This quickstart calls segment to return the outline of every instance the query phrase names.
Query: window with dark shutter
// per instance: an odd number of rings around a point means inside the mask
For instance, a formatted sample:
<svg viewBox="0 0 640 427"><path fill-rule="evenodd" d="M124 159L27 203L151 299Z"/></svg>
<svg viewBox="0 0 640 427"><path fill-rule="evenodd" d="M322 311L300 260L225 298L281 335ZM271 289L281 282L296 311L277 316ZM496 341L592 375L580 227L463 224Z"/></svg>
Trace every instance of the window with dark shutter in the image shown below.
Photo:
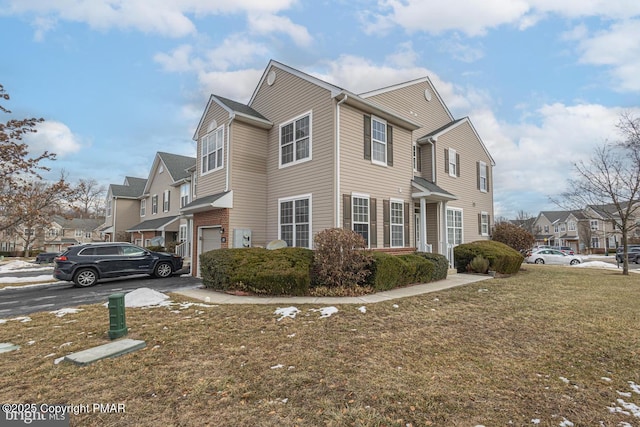
<svg viewBox="0 0 640 427"><path fill-rule="evenodd" d="M456 153L456 176L459 177L461 176L460 165L460 154L458 153Z"/></svg>
<svg viewBox="0 0 640 427"><path fill-rule="evenodd" d="M389 166L393 166L393 129L391 125L387 124L387 165Z"/></svg>
<svg viewBox="0 0 640 427"><path fill-rule="evenodd" d="M348 194L343 194L343 228L351 230L352 229L351 214L351 196Z"/></svg>
<svg viewBox="0 0 640 427"><path fill-rule="evenodd" d="M367 115L364 115L364 160L371 160L371 117Z"/></svg>
<svg viewBox="0 0 640 427"><path fill-rule="evenodd" d="M390 200L384 198L383 203L383 247L390 247L391 236L390 235Z"/></svg>
<svg viewBox="0 0 640 427"><path fill-rule="evenodd" d="M449 173L449 150L448 148L444 148L444 161L445 173Z"/></svg>
<svg viewBox="0 0 640 427"><path fill-rule="evenodd" d="M409 221L410 223L410 204L408 203L404 203L404 246L406 247L410 246Z"/></svg>
<svg viewBox="0 0 640 427"><path fill-rule="evenodd" d="M377 201L375 198L371 198L370 201L370 247L373 248L377 247Z"/></svg>

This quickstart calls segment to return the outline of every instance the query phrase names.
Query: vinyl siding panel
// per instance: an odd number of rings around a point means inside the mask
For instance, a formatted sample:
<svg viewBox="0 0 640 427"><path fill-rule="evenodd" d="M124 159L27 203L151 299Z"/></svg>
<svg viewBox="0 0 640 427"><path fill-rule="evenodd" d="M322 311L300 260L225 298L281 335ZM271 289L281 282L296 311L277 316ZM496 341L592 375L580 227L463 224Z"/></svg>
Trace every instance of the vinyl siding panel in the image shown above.
<svg viewBox="0 0 640 427"><path fill-rule="evenodd" d="M231 168L230 187L234 193L234 205L229 214L229 226L232 231L229 237L229 248L233 243L233 229L252 229L252 246L265 246L268 242L266 234L266 223L267 219L266 210L267 186L267 149L268 131L240 122L234 122L231 126Z"/></svg>
<svg viewBox="0 0 640 427"><path fill-rule="evenodd" d="M435 145L437 174L437 184L442 188L457 196L458 200L448 202L447 207L463 208L463 238L465 243L470 241L488 239L488 236L481 236L478 231L478 213L487 212L490 216L490 225L494 221L493 204L493 189L491 161L478 140L469 123L465 122L439 137ZM460 177L452 177L444 171L444 150L452 147L460 156ZM481 192L477 187L477 161L482 161L486 163L488 168L489 192Z"/></svg>
<svg viewBox="0 0 640 427"><path fill-rule="evenodd" d="M140 204L139 200L131 199L119 199L114 200L115 208L114 206L115 218L115 222L114 227L116 235L114 237L114 241L123 239L122 233L126 230L140 222L139 210Z"/></svg>
<svg viewBox="0 0 640 427"><path fill-rule="evenodd" d="M147 220L179 215L180 201L180 188L171 186L173 180L165 167L162 173L159 172L159 168L157 168L149 178L150 185L147 198L146 196L146 214L144 217L140 217L140 222ZM163 211L163 194L165 190L169 190L170 194L170 209L167 213ZM151 198L155 193L158 197L158 213L155 215L152 214L152 209Z"/></svg>
<svg viewBox="0 0 640 427"><path fill-rule="evenodd" d="M341 194L362 193L377 199L377 216L378 220L377 235L378 248L383 246L384 229L382 225L383 211L383 199L398 199L413 206L411 195L411 181L413 177L413 148L411 140L411 132L398 126L393 127L393 147L394 166L383 166L375 164L364 158L364 112L357 110L352 107L341 105L341 131L340 135L341 145L340 157L341 161L341 186L340 190ZM410 221L410 246L414 245L414 233L412 221ZM341 203L340 212L343 217L343 204Z"/></svg>
<svg viewBox="0 0 640 427"><path fill-rule="evenodd" d="M227 133L229 129L227 125L229 118L228 112L221 107L216 102L211 102L201 126L197 138L196 170L198 175L197 181L196 198L219 193L225 190L226 172L226 162L227 158L226 153L227 147L226 145ZM223 168L213 172L202 174L202 155L201 140L207 133L208 126L215 119L217 123L216 128L224 124L224 137L225 141L223 151Z"/></svg>
<svg viewBox="0 0 640 427"><path fill-rule="evenodd" d="M273 128L268 132L267 155L267 241L278 239L278 199L312 193L312 234L334 226L334 200L333 193L334 185L335 103L329 91L276 67L272 67L277 76L274 83L271 87L265 81L256 93L251 107L274 123ZM286 167L279 168L279 141L280 125L311 111L311 160Z"/></svg>
<svg viewBox="0 0 640 427"><path fill-rule="evenodd" d="M414 132L414 141L433 130L438 128L452 121L452 120L445 106L441 103L436 95L434 90L427 80L415 84L389 91L366 98L384 106L400 115L420 124L422 128ZM427 88L433 93L431 101L426 100L424 94Z"/></svg>

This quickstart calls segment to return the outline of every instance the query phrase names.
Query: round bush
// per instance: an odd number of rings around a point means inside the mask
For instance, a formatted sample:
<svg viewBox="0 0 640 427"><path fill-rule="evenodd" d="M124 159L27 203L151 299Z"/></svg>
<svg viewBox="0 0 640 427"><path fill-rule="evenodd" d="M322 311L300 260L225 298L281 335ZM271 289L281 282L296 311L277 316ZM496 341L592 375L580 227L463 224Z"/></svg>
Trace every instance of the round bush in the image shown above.
<svg viewBox="0 0 640 427"><path fill-rule="evenodd" d="M466 272L468 266L476 256L481 256L489 261L489 269L504 274L513 274L518 272L523 261L524 257L517 251L502 243L488 240L482 240L455 246L454 251L455 266L458 272Z"/></svg>

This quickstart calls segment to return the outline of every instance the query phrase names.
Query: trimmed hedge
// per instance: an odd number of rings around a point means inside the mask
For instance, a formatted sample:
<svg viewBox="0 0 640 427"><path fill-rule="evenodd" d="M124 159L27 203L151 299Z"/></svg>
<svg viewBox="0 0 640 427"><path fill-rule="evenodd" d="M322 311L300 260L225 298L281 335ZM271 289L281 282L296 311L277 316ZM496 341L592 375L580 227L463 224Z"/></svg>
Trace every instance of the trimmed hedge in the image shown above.
<svg viewBox="0 0 640 427"><path fill-rule="evenodd" d="M413 254L409 254L396 256L381 252L372 252L373 260L369 267L371 273L367 279L367 284L377 291L384 291L407 285L414 283L425 283L433 280L434 272L436 268L433 262L423 257Z"/></svg>
<svg viewBox="0 0 640 427"><path fill-rule="evenodd" d="M303 248L288 247L276 250L269 250L262 248L241 248L213 250L200 255L200 266L203 283L206 287L221 291L248 291L256 294L273 295L309 295L310 286L323 286L314 275L314 251ZM424 253L399 255L370 251L372 260L367 267L369 274L365 284L378 292L415 283L426 283L447 278L448 260L443 255Z"/></svg>
<svg viewBox="0 0 640 427"><path fill-rule="evenodd" d="M234 290L249 291L258 294L281 295L303 295L308 294L310 282L310 272L313 259L313 251L303 248L284 248L276 250L269 250L262 248L236 248L215 250L201 254L200 258L202 279L204 286L223 291Z"/></svg>
<svg viewBox="0 0 640 427"><path fill-rule="evenodd" d="M449 262L445 256L440 254L423 252L416 252L415 254L428 260L432 262L435 268L432 276L430 281L434 281L443 280L447 278L448 271L449 267Z"/></svg>
<svg viewBox="0 0 640 427"><path fill-rule="evenodd" d="M487 240L483 240L459 245L454 248L454 254L455 264L458 272L467 272L467 267L476 256L482 256L490 262L489 269L503 274L513 274L518 272L522 263L524 258L521 254L505 244L499 242Z"/></svg>

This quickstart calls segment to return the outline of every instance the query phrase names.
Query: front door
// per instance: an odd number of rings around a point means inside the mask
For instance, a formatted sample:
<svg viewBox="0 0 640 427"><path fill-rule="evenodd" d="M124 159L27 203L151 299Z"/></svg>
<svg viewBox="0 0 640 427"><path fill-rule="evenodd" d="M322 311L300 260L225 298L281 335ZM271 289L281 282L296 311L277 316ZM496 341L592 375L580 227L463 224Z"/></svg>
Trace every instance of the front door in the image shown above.
<svg viewBox="0 0 640 427"><path fill-rule="evenodd" d="M221 236L220 227L210 227L208 228L200 228L200 244L198 250L198 259L200 254L213 250L220 249L221 247ZM200 278L200 265L198 262L198 275Z"/></svg>

